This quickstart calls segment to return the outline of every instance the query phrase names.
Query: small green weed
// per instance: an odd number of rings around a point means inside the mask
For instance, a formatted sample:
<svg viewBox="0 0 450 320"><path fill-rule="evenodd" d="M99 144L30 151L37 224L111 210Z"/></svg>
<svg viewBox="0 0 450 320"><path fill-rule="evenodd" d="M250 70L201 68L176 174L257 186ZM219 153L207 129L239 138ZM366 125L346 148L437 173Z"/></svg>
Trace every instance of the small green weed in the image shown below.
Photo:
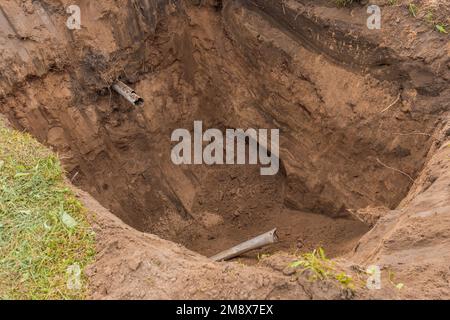
<svg viewBox="0 0 450 320"><path fill-rule="evenodd" d="M409 13L414 17L418 17L417 16L419 9L416 4L412 3L411 2L408 6Z"/></svg>
<svg viewBox="0 0 450 320"><path fill-rule="evenodd" d="M353 281L352 277L343 272L337 272L336 268L333 262L328 259L325 254L323 248L318 248L312 252L301 255L300 259L291 263L289 267L295 268L299 268L301 273L308 271L310 275L309 279L312 281L329 279L333 279L339 282L343 287L353 289Z"/></svg>

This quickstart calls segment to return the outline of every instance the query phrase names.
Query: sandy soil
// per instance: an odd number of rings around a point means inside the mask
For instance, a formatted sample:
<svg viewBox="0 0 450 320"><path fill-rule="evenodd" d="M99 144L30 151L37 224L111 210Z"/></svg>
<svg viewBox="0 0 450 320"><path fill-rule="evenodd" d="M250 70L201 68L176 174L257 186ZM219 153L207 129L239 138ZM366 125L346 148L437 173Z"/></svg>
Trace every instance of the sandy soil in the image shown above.
<svg viewBox="0 0 450 320"><path fill-rule="evenodd" d="M204 1L198 6L189 1L158 0L82 2L82 29L74 32L65 28L65 8L71 1L10 1L0 4L0 46L1 50L0 110L16 128L28 131L60 154L70 181L81 190L78 195L92 212L98 243L97 260L88 271L93 298L334 298L449 298L449 184L448 112L450 108L450 39L410 16L404 6L384 6L384 1L376 1L383 9L383 32L367 30L365 7L358 5L339 10L325 1ZM281 170L275 177L261 177L257 168L249 166L214 167L202 166L174 166L170 160L170 133L177 128L191 129L194 119L212 128L279 128L281 132L280 148ZM382 267L385 286L379 292L361 288L352 293L330 281L311 283L304 277L294 277L284 270L296 253L307 252L321 245L341 268L358 278L367 276L360 272L373 263ZM258 252L251 252L236 263L213 263L204 257L278 226L281 243ZM146 101L142 108L133 108L108 88L118 78L133 87ZM438 1L426 1L423 6L445 10ZM271 256L261 262L256 256L265 253ZM399 291L394 282L406 285Z"/></svg>

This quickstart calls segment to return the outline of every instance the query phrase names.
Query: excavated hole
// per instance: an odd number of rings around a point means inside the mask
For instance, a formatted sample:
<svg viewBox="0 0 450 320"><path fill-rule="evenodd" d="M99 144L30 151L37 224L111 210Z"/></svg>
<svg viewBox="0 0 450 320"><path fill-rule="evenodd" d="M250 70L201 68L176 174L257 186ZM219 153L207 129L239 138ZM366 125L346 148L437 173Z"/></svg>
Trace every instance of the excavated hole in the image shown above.
<svg viewBox="0 0 450 320"><path fill-rule="evenodd" d="M138 81L127 81L145 100L144 106L131 106L119 96L104 89L95 96L81 96L72 74L53 73L32 83L28 89L5 102L10 118L17 127L26 129L60 153L73 183L87 191L129 225L141 231L153 233L209 256L276 227L281 241L275 245L243 256L251 264L259 253L273 253L278 251L301 252L322 246L330 256L336 256L349 251L370 227L348 215L348 209L383 206L395 209L411 187L411 179L386 167L398 168L415 178L423 164L430 138L425 135L410 136L397 134L404 132L429 132L431 127L429 121L418 122L408 114L397 110L394 115L379 112L395 99L400 85L376 80L328 61L321 54L309 51L280 30L253 17L236 16L255 26L263 36L240 30L241 46L230 40L231 29L226 34L216 11L194 10L190 13L199 23L180 32L179 24L168 24L165 29L174 30L173 44L158 47L171 62L154 71L141 73ZM170 159L172 131L179 128L193 129L193 120L203 120L205 128L280 128L282 169L275 177L260 176L259 166L174 166ZM84 79L96 76L91 70L82 70Z"/></svg>

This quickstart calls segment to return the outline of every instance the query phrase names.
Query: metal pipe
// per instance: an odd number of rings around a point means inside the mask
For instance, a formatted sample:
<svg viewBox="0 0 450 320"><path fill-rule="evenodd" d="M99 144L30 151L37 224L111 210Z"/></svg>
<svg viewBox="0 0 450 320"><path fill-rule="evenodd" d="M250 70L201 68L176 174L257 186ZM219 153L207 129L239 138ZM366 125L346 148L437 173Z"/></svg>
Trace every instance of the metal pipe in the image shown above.
<svg viewBox="0 0 450 320"><path fill-rule="evenodd" d="M135 91L124 83L120 81L116 81L112 86L113 90L120 94L122 96L128 101L134 105L137 106L142 106L144 102L144 101L141 97L137 95Z"/></svg>
<svg viewBox="0 0 450 320"><path fill-rule="evenodd" d="M228 260L241 255L252 250L257 249L270 244L278 242L278 237L276 233L277 229L275 229L254 238L238 245L222 252L210 258L215 261L223 261Z"/></svg>

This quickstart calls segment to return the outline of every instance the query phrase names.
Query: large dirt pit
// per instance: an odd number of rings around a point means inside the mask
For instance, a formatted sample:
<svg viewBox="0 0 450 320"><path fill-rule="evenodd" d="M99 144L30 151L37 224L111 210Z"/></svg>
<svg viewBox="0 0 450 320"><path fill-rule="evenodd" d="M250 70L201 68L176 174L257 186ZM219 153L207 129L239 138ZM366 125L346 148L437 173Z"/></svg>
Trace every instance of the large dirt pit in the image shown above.
<svg viewBox="0 0 450 320"><path fill-rule="evenodd" d="M280 243L239 258L250 265L257 261L258 255L283 251L291 253L305 252L321 246L332 257L341 256L351 251L375 222L358 218L350 213L369 207L385 212L396 208L405 197L424 166L428 152L434 142L433 133L439 128L443 105L435 102L444 85L418 64L408 64L413 72L405 72L405 62L390 49L378 47L365 38L357 39L341 30L292 13L302 8L295 1L284 7L273 1L255 1L266 9L240 1L212 1L200 6L189 2L139 1L122 5L123 13L109 12L112 25L99 16L106 4L90 2L81 8L85 15L83 29L72 34L67 46L59 42L69 31L48 35L42 30L40 36L44 43L54 43L55 51L44 54L43 62L52 61L49 70L32 77L3 98L0 109L17 128L27 130L59 153L72 183L89 193L131 227L180 244L206 257L277 227ZM195 120L202 120L204 128L255 128L280 129L280 172L274 176L260 176L259 166L246 165L224 166L190 165L175 166L171 160L171 133L177 128L185 128L192 132ZM120 79L134 89L145 101L144 106L132 106L109 88L114 79ZM23 60L31 59L35 43L20 43L27 50ZM5 13L14 25L13 9L2 4ZM46 12L58 12L58 5L45 4ZM67 54L70 60L51 57ZM42 68L35 59L34 68ZM95 28L96 38L89 36Z"/></svg>
<svg viewBox="0 0 450 320"><path fill-rule="evenodd" d="M349 251L369 228L348 214L348 209L359 209L368 206L395 208L405 196L412 182L410 178L386 167L398 168L413 177L420 171L430 144L430 136L402 135L413 132L431 133L434 127L423 115L399 111L396 116L381 112L402 94L405 106L395 106L405 110L415 95L398 84L378 80L370 74L364 75L327 60L323 53L309 50L256 13L229 5L222 15L213 8L192 8L188 18L172 18L159 27L151 46L140 53L142 69L130 69L140 74L133 77L125 64L120 77L142 95L146 105L136 108L104 87L84 99L70 73L61 71L31 83L25 91L9 102L18 126L31 131L43 141L55 147L67 166L71 181L90 193L125 222L138 230L156 234L205 255L210 255L276 227L282 241L271 250L307 251L322 245L332 257ZM210 167L197 165L178 167L172 164L170 135L174 129L185 128L192 132L194 120L202 120L205 128L280 128L280 173L273 177L261 177L258 166L234 166ZM86 53L81 64L81 78L93 81L109 68L101 54ZM166 65L150 71L154 55ZM360 68L372 67L371 61L363 61ZM363 48L359 56L370 56ZM247 48L239 48L235 43L246 44Z"/></svg>

